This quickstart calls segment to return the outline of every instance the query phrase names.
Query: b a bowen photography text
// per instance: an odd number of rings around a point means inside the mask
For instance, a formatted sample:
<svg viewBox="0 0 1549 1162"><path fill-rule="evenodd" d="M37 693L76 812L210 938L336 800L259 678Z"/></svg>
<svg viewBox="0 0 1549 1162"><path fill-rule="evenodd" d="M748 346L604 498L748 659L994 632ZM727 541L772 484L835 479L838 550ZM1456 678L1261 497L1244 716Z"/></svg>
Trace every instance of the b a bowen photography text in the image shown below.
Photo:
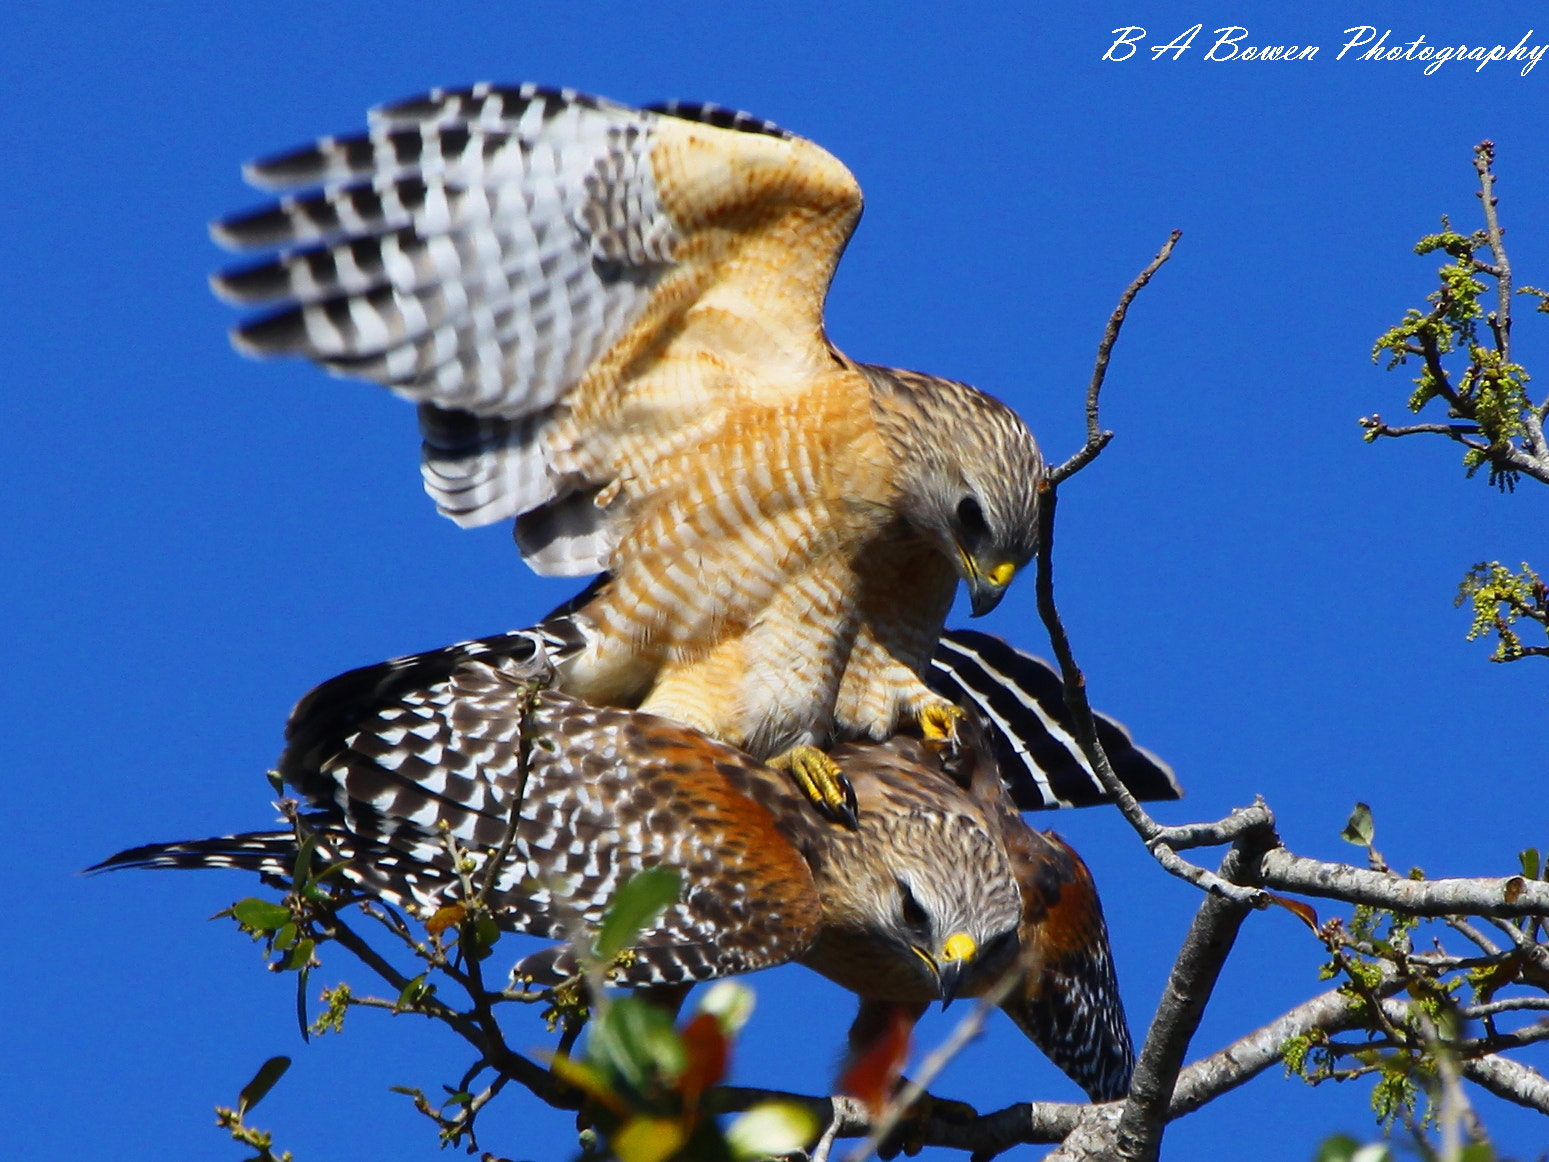
<svg viewBox="0 0 1549 1162"><path fill-rule="evenodd" d="M1198 23L1164 43L1144 44L1148 30L1137 25L1112 29L1115 39L1108 47L1101 59L1116 62L1145 58L1139 54L1148 51L1153 62L1169 57L1176 62L1197 47L1201 61L1261 61L1294 62L1319 60L1370 62L1411 62L1421 64L1423 73L1431 76L1448 63L1473 62L1475 73L1496 62L1521 63L1520 76L1528 76L1549 49L1549 43L1533 44L1534 30L1528 30L1513 47L1445 37L1433 42L1424 32L1407 41L1392 31L1364 25L1345 29L1337 53L1320 45L1263 45L1250 43L1250 30L1239 25L1217 28L1196 46L1204 25Z"/></svg>

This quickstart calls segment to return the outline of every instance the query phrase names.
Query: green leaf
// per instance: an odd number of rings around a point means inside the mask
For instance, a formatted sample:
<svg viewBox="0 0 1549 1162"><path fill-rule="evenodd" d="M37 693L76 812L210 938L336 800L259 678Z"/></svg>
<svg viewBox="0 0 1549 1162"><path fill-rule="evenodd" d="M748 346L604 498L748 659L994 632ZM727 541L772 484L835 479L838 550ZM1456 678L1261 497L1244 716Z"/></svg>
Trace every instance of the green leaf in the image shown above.
<svg viewBox="0 0 1549 1162"><path fill-rule="evenodd" d="M596 938L595 953L599 961L608 964L633 943L640 931L679 897L680 875L672 868L656 867L639 872L619 887L601 924Z"/></svg>
<svg viewBox="0 0 1549 1162"><path fill-rule="evenodd" d="M283 950L291 948L296 942L298 935L298 929L295 923L287 920L274 934L273 940L275 948Z"/></svg>
<svg viewBox="0 0 1549 1162"><path fill-rule="evenodd" d="M1539 850L1530 848L1519 853L1519 861L1524 876L1531 881L1538 878L1541 865L1541 856Z"/></svg>
<svg viewBox="0 0 1549 1162"><path fill-rule="evenodd" d="M258 932L274 932L291 921L291 914L289 909L273 902L256 898L246 898L234 904L230 910L232 915L245 927Z"/></svg>
<svg viewBox="0 0 1549 1162"><path fill-rule="evenodd" d="M315 834L307 833L299 846L296 858L294 862L292 879L295 884L304 885L311 883L311 870L313 854L317 846L317 840Z"/></svg>
<svg viewBox="0 0 1549 1162"><path fill-rule="evenodd" d="M408 981L401 991L395 1003L395 1008L401 1009L410 1008L434 990L426 984L426 974L422 973Z"/></svg>
<svg viewBox="0 0 1549 1162"><path fill-rule="evenodd" d="M352 864L352 859L342 859L329 865L314 877L314 883L320 883L341 873ZM319 897L326 900L326 895Z"/></svg>
<svg viewBox="0 0 1549 1162"><path fill-rule="evenodd" d="M303 939L298 942L290 952L283 965L284 970L290 971L302 969L308 964L315 946L315 941L311 939Z"/></svg>
<svg viewBox="0 0 1549 1162"><path fill-rule="evenodd" d="M239 1093L237 1106L238 1114L242 1115L253 1108L262 1100L288 1069L291 1064L291 1058L287 1056L275 1056L265 1061L255 1075Z"/></svg>
<svg viewBox="0 0 1549 1162"><path fill-rule="evenodd" d="M587 1045L587 1061L602 1073L638 1094L645 1093L657 1077L675 1078L682 1072L686 1058L682 1043L668 1014L658 1006L636 997L626 996L614 1001L594 1024Z"/></svg>
<svg viewBox="0 0 1549 1162"><path fill-rule="evenodd" d="M1341 838L1354 845L1370 849L1374 838L1374 824L1371 811L1368 805L1358 801L1344 829L1341 833Z"/></svg>
<svg viewBox="0 0 1549 1162"><path fill-rule="evenodd" d="M296 999L296 1013L301 1037L304 1042L310 1042L310 1023L308 1015L307 993L310 971L310 967L304 962L298 973ZM311 945L311 941L305 943Z"/></svg>
<svg viewBox="0 0 1549 1162"><path fill-rule="evenodd" d="M481 910L476 914L472 927L472 946L469 950L477 959L482 960L490 955L501 934L497 923L489 912Z"/></svg>

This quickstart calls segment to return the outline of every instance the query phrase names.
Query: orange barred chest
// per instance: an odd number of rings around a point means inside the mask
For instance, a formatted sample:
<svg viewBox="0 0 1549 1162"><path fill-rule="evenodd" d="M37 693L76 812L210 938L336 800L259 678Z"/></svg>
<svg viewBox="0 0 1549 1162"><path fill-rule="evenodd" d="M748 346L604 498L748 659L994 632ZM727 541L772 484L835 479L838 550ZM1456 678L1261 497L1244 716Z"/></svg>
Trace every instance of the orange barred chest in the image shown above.
<svg viewBox="0 0 1549 1162"><path fill-rule="evenodd" d="M618 567L610 593L589 608L601 635L648 676L641 704L767 756L797 743L827 743L835 733L835 709L841 703L842 734L870 734L892 727L925 693L916 675L934 642L956 581L949 562L909 533L896 516L892 468L854 372L836 372L800 398L772 407L745 409L714 434L655 463L639 491L654 498L615 553ZM655 482L671 480L672 488L653 493Z"/></svg>

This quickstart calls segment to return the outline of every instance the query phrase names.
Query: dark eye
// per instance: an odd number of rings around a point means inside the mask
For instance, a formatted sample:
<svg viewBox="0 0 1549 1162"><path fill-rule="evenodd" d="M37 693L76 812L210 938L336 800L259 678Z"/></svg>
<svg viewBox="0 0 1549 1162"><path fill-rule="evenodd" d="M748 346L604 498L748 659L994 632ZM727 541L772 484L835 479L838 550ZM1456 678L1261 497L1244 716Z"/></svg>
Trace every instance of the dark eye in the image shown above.
<svg viewBox="0 0 1549 1162"><path fill-rule="evenodd" d="M905 921L912 927L923 928L928 924L928 915L915 897L907 884L900 880L898 884L902 898L902 914Z"/></svg>
<svg viewBox="0 0 1549 1162"><path fill-rule="evenodd" d="M972 537L984 536L989 530L981 506L975 497L967 496L962 499L957 507L956 515L960 526L965 533Z"/></svg>

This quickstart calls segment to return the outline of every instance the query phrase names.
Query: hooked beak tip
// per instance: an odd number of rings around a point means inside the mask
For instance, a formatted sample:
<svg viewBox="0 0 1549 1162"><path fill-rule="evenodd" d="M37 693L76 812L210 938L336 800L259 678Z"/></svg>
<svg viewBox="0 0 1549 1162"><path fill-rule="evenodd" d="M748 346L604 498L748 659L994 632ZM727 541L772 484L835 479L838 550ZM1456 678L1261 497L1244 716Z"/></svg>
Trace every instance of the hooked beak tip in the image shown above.
<svg viewBox="0 0 1549 1162"><path fill-rule="evenodd" d="M968 969L975 959L978 950L975 940L966 932L958 932L949 937L944 944L937 965L938 990L944 1010L955 999L964 984Z"/></svg>
<svg viewBox="0 0 1549 1162"><path fill-rule="evenodd" d="M997 607L1005 593L1005 586L996 587L985 583L970 586L971 617L977 618L987 614Z"/></svg>
<svg viewBox="0 0 1549 1162"><path fill-rule="evenodd" d="M1001 562L982 572L965 554L965 559L970 566L967 577L972 616L979 617L991 612L1001 601L1017 570L1012 562Z"/></svg>
<svg viewBox="0 0 1549 1162"><path fill-rule="evenodd" d="M952 961L942 966L939 976L939 992L942 1010L947 1009L957 997L964 982L966 963L962 961Z"/></svg>

